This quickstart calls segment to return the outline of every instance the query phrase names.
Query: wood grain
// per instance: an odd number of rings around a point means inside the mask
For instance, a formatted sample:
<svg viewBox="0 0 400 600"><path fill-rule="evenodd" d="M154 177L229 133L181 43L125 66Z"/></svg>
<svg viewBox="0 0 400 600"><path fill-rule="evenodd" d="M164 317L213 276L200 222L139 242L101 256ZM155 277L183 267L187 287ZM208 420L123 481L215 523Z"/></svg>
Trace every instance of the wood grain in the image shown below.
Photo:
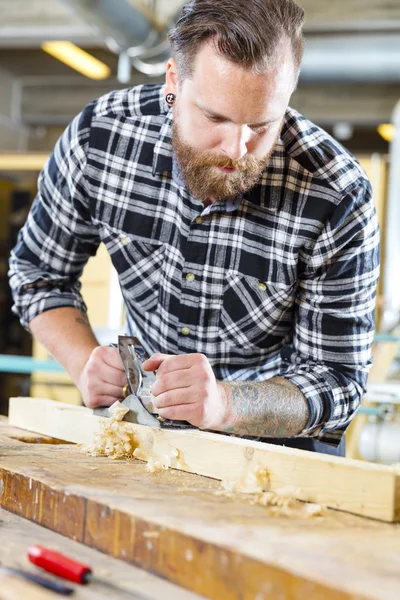
<svg viewBox="0 0 400 600"><path fill-rule="evenodd" d="M179 453L178 459L172 459L171 467L220 480L235 480L260 467L268 469L271 491L290 485L298 490L297 499L325 505L331 508L350 512L364 516L391 522L399 520L400 502L399 487L400 473L390 467L370 463L245 440L218 434L196 431L159 430L123 422L120 426L135 432L139 446L150 453L167 454L177 449ZM103 419L94 415L89 409L43 399L25 398L11 398L9 415L10 425L77 443L90 444L95 434L100 431Z"/></svg>
<svg viewBox="0 0 400 600"><path fill-rule="evenodd" d="M290 516L271 516L264 507L253 506L243 497L227 498L216 494L220 484L214 480L183 472L170 470L159 474L149 474L139 461L114 461L108 458L92 458L82 454L75 446L26 444L0 435L0 503L4 508L117 558L140 566L188 589L216 600L305 600L398 600L400 593L398 570L400 547L400 527L329 510L325 517L314 520L304 517L304 504L298 503Z"/></svg>
<svg viewBox="0 0 400 600"><path fill-rule="evenodd" d="M92 567L94 574L112 585L117 586L137 595L137 600L199 600L203 598L154 575L125 562L113 558L65 537L0 508L0 557L1 565L43 575L56 581L61 581L56 577L51 575L32 565L27 558L27 548L35 544L39 544L70 556ZM66 581L67 585L75 588L74 599L81 600L97 600L105 597L109 600L127 600L128 596L125 591L119 591L99 582L93 582L85 587ZM0 600L4 597L15 600L32 599L29 593L11 595L15 588L6 581L1 581L0 588ZM50 598L56 599L57 595L51 594Z"/></svg>
<svg viewBox="0 0 400 600"><path fill-rule="evenodd" d="M53 437L39 434L14 427L10 427L7 416L0 415L0 431L6 431L6 435L11 438L28 443L49 444L64 444L67 442L65 440L61 440Z"/></svg>

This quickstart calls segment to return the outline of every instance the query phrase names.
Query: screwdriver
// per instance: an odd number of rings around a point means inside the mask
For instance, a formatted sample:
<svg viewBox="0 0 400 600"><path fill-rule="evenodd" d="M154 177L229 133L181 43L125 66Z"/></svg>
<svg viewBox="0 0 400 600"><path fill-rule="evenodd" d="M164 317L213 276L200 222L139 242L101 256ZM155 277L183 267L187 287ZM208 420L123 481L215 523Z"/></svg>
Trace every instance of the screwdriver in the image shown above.
<svg viewBox="0 0 400 600"><path fill-rule="evenodd" d="M144 600L144 597L127 589L117 586L105 579L99 578L93 575L91 567L75 560L54 550L49 549L39 545L35 545L28 548L27 555L31 563L32 563L48 572L68 580L84 585L92 582L101 584L118 591L126 593L139 600Z"/></svg>
<svg viewBox="0 0 400 600"><path fill-rule="evenodd" d="M8 567L0 567L0 579L2 579L2 576L13 575L20 577L26 580L34 583L42 587L50 590L62 595L69 595L74 592L74 588L69 587L62 584L24 570Z"/></svg>
<svg viewBox="0 0 400 600"><path fill-rule="evenodd" d="M86 584L92 581L92 569L88 566L53 550L51 550L39 545L35 545L27 549L30 562L42 568L47 571L65 579L81 584Z"/></svg>

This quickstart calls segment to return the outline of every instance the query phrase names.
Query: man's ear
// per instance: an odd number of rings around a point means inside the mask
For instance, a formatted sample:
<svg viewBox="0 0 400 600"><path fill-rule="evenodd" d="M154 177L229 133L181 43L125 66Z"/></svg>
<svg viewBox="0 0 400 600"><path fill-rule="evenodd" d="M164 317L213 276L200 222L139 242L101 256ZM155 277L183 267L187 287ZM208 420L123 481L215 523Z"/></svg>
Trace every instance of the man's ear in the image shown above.
<svg viewBox="0 0 400 600"><path fill-rule="evenodd" d="M171 57L167 63L166 72L166 94L171 93L176 95L178 90L179 80L177 68L177 64L175 58Z"/></svg>

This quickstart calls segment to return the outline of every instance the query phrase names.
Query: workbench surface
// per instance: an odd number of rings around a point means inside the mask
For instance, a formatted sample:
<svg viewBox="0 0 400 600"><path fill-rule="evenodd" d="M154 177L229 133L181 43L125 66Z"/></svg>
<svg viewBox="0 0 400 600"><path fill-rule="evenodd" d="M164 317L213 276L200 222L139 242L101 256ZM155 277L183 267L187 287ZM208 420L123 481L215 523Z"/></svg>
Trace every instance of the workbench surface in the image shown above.
<svg viewBox="0 0 400 600"><path fill-rule="evenodd" d="M69 537L157 573L188 589L219 600L340 600L400 600L400 526L329 510L321 517L311 518L306 516L303 503L297 502L290 514L272 514L268 508L250 503L249 497L237 494L232 497L220 496L221 483L208 478L173 470L148 474L145 464L138 461L114 461L108 458L88 457L74 445L33 444L9 438L4 427L0 433L0 476L3 483L0 501L3 507Z"/></svg>
<svg viewBox="0 0 400 600"><path fill-rule="evenodd" d="M124 600L130 598L140 600L201 600L201 596L186 590L145 571L99 552L82 544L67 538L0 508L0 563L2 567L9 567L26 571L46 577L73 587L75 591L72 597L77 600L85 600L105 598L112 600ZM83 586L75 584L51 575L31 564L27 558L27 548L35 544L39 544L66 554L90 566L95 574L115 585L120 586L138 595L131 596L123 591L119 592L97 583L93 583ZM31 592L36 590L42 598L61 598L57 593L46 591L28 582L24 585L24 579L21 587L27 588L25 598L29 600ZM7 590L7 580L0 583L0 599L23 600L16 596L12 589Z"/></svg>

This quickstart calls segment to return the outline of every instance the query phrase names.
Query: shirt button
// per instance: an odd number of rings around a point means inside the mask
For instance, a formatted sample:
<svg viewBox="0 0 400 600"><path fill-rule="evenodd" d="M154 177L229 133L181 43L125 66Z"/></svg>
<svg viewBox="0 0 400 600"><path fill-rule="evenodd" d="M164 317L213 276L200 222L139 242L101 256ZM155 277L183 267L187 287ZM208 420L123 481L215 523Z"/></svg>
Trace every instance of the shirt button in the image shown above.
<svg viewBox="0 0 400 600"><path fill-rule="evenodd" d="M195 223L197 224L201 224L203 223L203 219L202 217L198 217L195 219Z"/></svg>
<svg viewBox="0 0 400 600"><path fill-rule="evenodd" d="M186 336L190 334L190 330L189 327L186 326L181 329L181 333Z"/></svg>
<svg viewBox="0 0 400 600"><path fill-rule="evenodd" d="M123 236L121 236L120 239L121 243L125 246L129 244L129 239L127 237Z"/></svg>
<svg viewBox="0 0 400 600"><path fill-rule="evenodd" d="M258 285L259 290L265 292L267 290L267 286L263 283L260 282Z"/></svg>
<svg viewBox="0 0 400 600"><path fill-rule="evenodd" d="M192 273L188 273L186 276L186 280L189 282L193 282L195 279L195 275Z"/></svg>

